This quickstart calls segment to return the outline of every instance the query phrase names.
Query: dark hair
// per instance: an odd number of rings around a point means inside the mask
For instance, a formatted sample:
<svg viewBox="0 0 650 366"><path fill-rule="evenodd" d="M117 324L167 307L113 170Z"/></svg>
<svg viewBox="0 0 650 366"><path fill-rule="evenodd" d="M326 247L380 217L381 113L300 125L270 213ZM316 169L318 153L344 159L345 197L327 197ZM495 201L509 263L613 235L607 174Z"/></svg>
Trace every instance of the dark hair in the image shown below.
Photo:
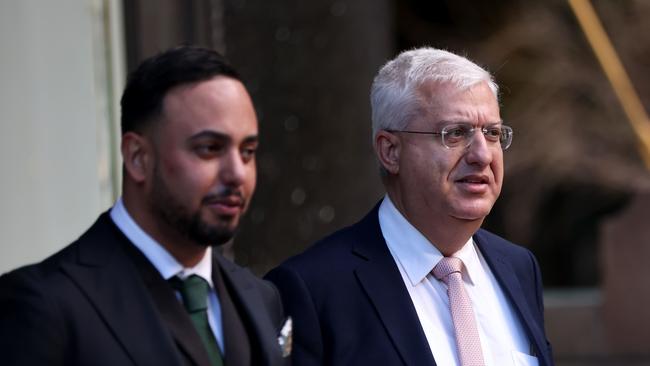
<svg viewBox="0 0 650 366"><path fill-rule="evenodd" d="M195 46L180 46L168 50L151 57L142 62L128 77L127 84L121 99L121 128L122 134L131 131L141 131L146 124L161 113L163 100L168 91L178 85L207 80L221 75L241 80L239 74L226 60L222 55L213 50Z"/></svg>

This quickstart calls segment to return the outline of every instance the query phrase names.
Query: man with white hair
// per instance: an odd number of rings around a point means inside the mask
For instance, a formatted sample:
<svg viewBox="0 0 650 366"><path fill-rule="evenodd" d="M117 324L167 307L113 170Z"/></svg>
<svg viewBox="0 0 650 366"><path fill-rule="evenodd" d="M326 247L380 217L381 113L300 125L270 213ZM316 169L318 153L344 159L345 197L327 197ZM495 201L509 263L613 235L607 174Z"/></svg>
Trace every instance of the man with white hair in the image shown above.
<svg viewBox="0 0 650 366"><path fill-rule="evenodd" d="M292 358L294 365L415 365L464 366L553 365L552 352L544 331L542 288L539 267L532 253L482 229L482 224L500 193L504 176L503 153L511 144L513 132L500 118L497 86L488 72L467 59L443 50L421 48L402 53L382 67L374 80L371 91L373 142L387 194L362 220L323 239L301 254L289 259L266 276L279 287L287 311L294 321L294 348Z"/></svg>

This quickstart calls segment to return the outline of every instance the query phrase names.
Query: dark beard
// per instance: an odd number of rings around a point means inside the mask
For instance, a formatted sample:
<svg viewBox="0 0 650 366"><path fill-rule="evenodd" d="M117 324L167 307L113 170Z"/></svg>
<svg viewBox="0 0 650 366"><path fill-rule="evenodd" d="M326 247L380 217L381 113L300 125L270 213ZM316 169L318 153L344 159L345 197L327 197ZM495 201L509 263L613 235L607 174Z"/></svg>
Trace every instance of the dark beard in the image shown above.
<svg viewBox="0 0 650 366"><path fill-rule="evenodd" d="M157 165L154 169L154 180L152 190L152 198L150 203L156 215L182 235L199 245L204 246L218 246L224 244L233 238L236 233L238 228L219 227L215 225L210 225L203 221L199 211L191 213L174 198L160 174Z"/></svg>

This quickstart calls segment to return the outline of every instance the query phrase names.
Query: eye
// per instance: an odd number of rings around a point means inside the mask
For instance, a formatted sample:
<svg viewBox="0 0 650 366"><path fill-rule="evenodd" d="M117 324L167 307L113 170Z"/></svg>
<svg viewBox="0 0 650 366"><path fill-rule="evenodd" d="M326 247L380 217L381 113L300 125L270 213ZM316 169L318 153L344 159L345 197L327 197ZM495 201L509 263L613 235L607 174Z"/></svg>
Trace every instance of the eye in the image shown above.
<svg viewBox="0 0 650 366"><path fill-rule="evenodd" d="M470 131L470 127L463 125L452 125L444 128L442 131L445 141L449 144L453 144L458 143L466 139Z"/></svg>
<svg viewBox="0 0 650 366"><path fill-rule="evenodd" d="M257 148L256 146L248 146L242 148L241 151L242 160L245 162L249 162L250 161L254 158Z"/></svg>
<svg viewBox="0 0 650 366"><path fill-rule="evenodd" d="M502 134L502 130L501 127L497 126L489 126L491 127L486 127L482 130L487 140L494 141L494 142L499 141Z"/></svg>
<svg viewBox="0 0 650 366"><path fill-rule="evenodd" d="M215 143L202 143L195 146L194 150L197 155L203 158L207 158L212 157L219 154L223 150L223 146L219 144Z"/></svg>

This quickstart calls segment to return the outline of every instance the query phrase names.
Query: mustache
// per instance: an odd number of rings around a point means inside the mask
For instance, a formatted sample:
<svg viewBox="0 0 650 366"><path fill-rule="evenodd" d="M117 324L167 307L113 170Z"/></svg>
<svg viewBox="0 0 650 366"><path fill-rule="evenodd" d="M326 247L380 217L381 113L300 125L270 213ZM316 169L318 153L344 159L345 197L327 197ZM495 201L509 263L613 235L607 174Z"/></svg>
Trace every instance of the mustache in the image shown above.
<svg viewBox="0 0 650 366"><path fill-rule="evenodd" d="M239 189L234 188L230 187L221 187L216 192L210 193L203 198L202 203L210 203L219 202L225 200L236 200L241 201L242 205L245 201L244 193Z"/></svg>

